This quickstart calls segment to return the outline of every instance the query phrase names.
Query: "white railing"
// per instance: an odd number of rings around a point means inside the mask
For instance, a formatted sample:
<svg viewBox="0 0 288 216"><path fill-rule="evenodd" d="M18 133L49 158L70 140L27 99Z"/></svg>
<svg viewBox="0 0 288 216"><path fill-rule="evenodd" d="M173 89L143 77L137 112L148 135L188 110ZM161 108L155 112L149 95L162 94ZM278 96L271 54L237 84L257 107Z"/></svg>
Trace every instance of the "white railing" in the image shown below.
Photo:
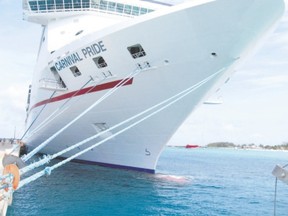
<svg viewBox="0 0 288 216"><path fill-rule="evenodd" d="M63 86L63 83L59 82L61 81L57 81L52 79L45 78L41 78L43 79L39 80L40 84L40 87L43 88L47 89L63 91L63 90L67 90L67 88Z"/></svg>
<svg viewBox="0 0 288 216"><path fill-rule="evenodd" d="M26 13L43 13L60 12L83 11L97 11L116 14L124 16L139 16L153 11L154 10L138 6L132 5L116 2L100 0L23 0L23 8Z"/></svg>

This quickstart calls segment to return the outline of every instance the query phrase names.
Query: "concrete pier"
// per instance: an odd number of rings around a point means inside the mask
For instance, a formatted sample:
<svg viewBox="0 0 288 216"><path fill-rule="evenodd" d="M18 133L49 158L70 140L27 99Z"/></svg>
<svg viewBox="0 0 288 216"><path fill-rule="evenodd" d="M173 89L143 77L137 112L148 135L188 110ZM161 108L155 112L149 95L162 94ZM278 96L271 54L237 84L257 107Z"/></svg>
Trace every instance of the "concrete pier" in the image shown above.
<svg viewBox="0 0 288 216"><path fill-rule="evenodd" d="M20 151L20 143L16 141L18 140L8 139L1 139L0 142L0 175L2 175L4 169L3 164L2 162L5 155L6 154L8 153L15 156L19 157ZM3 189L1 190L0 191L0 216L5 216L7 212L8 206L12 205L13 195L10 191L7 192Z"/></svg>

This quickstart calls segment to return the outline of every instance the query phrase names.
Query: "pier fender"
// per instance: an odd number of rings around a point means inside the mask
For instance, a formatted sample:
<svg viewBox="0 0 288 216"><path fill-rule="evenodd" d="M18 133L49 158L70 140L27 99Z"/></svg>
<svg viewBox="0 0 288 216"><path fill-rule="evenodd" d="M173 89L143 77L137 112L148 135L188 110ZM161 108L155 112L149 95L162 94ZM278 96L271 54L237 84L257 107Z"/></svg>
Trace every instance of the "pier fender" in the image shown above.
<svg viewBox="0 0 288 216"><path fill-rule="evenodd" d="M5 166L3 171L3 175L10 174L12 174L13 175L12 186L15 191L18 187L20 180L20 172L18 167L14 164L10 164ZM5 188L6 193L9 189L10 188Z"/></svg>

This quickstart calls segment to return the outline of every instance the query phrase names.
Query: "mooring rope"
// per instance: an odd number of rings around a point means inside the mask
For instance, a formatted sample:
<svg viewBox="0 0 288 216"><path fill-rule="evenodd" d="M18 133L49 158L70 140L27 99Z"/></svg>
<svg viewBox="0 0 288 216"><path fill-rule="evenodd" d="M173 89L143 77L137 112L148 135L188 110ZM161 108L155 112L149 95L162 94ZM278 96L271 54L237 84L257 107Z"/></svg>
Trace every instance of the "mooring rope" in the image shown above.
<svg viewBox="0 0 288 216"><path fill-rule="evenodd" d="M205 78L204 80L181 92L161 102L141 112L121 122L106 130L96 134L77 143L59 152L52 155L46 155L41 159L37 162L25 167L26 168L21 169L21 174L23 174L31 170L44 164L49 163L49 161L64 154L65 153L83 145L84 144L100 136L125 124L137 118L166 103L170 100L191 89L191 88L195 88L199 85L200 85L207 80ZM220 72L222 71L221 69Z"/></svg>
<svg viewBox="0 0 288 216"><path fill-rule="evenodd" d="M72 95L59 107L53 112L42 122L34 129L31 131L28 137L29 137L36 133L40 130L45 126L48 124L58 116L68 109L70 107L65 107L67 108L63 109L66 104L76 95L85 87L93 80L92 76L81 88ZM87 93L86 91L85 95ZM26 136L25 138L27 138ZM71 104L70 105L71 107Z"/></svg>
<svg viewBox="0 0 288 216"><path fill-rule="evenodd" d="M149 118L155 115L183 98L192 92L198 89L218 74L225 70L224 68L204 79L198 83L171 97L159 103L154 106L149 108L142 112L124 121L117 126L118 127L123 124L134 119L143 115L160 106L162 106L153 112L143 117L137 121L131 124L125 128L113 134L108 137L85 149L75 154L56 164L50 167L48 167L21 181L18 188L24 187L23 186L32 182L44 175L50 175L53 170L69 162L79 156L98 146L111 139L123 133L133 127L139 124ZM93 136L74 145L73 144L73 148L75 148L95 138L98 134L95 136ZM48 156L47 161L49 162L50 159L60 155L56 154L53 156ZM60 152L65 153L69 150L70 152L72 146ZM23 174L25 167L21 171ZM114 125L113 130L116 127ZM102 132L107 132L107 130Z"/></svg>
<svg viewBox="0 0 288 216"><path fill-rule="evenodd" d="M55 138L70 126L85 115L87 113L97 105L103 101L111 95L116 91L122 86L124 85L139 73L142 70L137 69L131 73L123 79L116 85L100 98L94 103L67 124L62 128L55 133L50 137L39 145L29 153L28 154L23 156L22 159L25 162L31 158L31 157L37 153L48 144Z"/></svg>
<svg viewBox="0 0 288 216"><path fill-rule="evenodd" d="M42 108L38 114L26 130L20 139L21 140L22 140L32 126L38 118L42 112L45 108L47 104L47 102ZM49 102L51 100L54 95L55 95L56 91L54 91L48 100Z"/></svg>

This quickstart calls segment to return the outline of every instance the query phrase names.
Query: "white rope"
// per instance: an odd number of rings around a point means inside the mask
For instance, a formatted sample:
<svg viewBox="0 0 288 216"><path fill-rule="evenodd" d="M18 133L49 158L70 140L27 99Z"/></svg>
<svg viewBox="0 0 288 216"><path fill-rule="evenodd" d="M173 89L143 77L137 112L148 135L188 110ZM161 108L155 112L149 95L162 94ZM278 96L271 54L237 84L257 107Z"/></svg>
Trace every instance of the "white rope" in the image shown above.
<svg viewBox="0 0 288 216"><path fill-rule="evenodd" d="M28 160L34 155L37 153L48 144L55 138L70 126L85 115L87 113L97 105L114 93L120 87L124 85L135 76L140 72L140 70L136 70L131 73L123 79L115 86L100 98L94 103L81 113L75 118L63 127L42 143L39 145L29 153L28 154L23 156L22 159L23 161L27 161Z"/></svg>
<svg viewBox="0 0 288 216"><path fill-rule="evenodd" d="M160 106L168 102L176 97L177 97L184 92L196 87L204 82L206 82L206 79L211 78L209 77L200 82L177 94L153 106L129 118L119 123L108 129L90 137L83 140L55 154L51 155L45 155L41 160L23 168L20 170L21 174L27 173L29 171L34 169L35 168L50 162L51 160L64 154L76 148L81 146L90 141L100 136L125 124L143 115ZM219 71L220 73L223 69Z"/></svg>
<svg viewBox="0 0 288 216"><path fill-rule="evenodd" d="M55 169L63 165L77 157L102 144L107 141L125 132L126 131L158 113L163 110L180 100L192 92L196 90L206 83L218 74L222 72L226 68L224 68L206 78L198 83L175 95L165 100L146 110L132 117L109 129L110 130L114 129L127 122L133 120L138 117L160 106L162 106L155 111L145 116L139 120L131 124L125 128L110 136L89 147L56 164L51 167L47 167L43 170L25 179L20 182L19 188L33 181L44 175L48 175ZM69 152L72 148L75 148L93 139L97 136L99 136L99 134L91 137L64 150L60 153L62 154L68 152L65 150L69 149ZM51 157L59 156L60 151L59 152Z"/></svg>
<svg viewBox="0 0 288 216"><path fill-rule="evenodd" d="M61 114L63 113L74 104L77 102L78 102L79 98L68 106L66 107L64 107L77 93L90 83L93 79L92 77L78 90L67 100L53 112L43 121L34 129L28 134L29 135L23 138L26 139L37 133L40 130L52 121ZM98 83L92 87L95 88ZM84 94L86 94L90 91L88 91Z"/></svg>
<svg viewBox="0 0 288 216"><path fill-rule="evenodd" d="M29 126L25 131L21 138L19 139L21 140L23 139L29 130L33 125L41 114L46 107L47 103L46 103L39 112L35 118ZM56 91L54 91L48 100L49 101L51 100L54 95L55 95Z"/></svg>

